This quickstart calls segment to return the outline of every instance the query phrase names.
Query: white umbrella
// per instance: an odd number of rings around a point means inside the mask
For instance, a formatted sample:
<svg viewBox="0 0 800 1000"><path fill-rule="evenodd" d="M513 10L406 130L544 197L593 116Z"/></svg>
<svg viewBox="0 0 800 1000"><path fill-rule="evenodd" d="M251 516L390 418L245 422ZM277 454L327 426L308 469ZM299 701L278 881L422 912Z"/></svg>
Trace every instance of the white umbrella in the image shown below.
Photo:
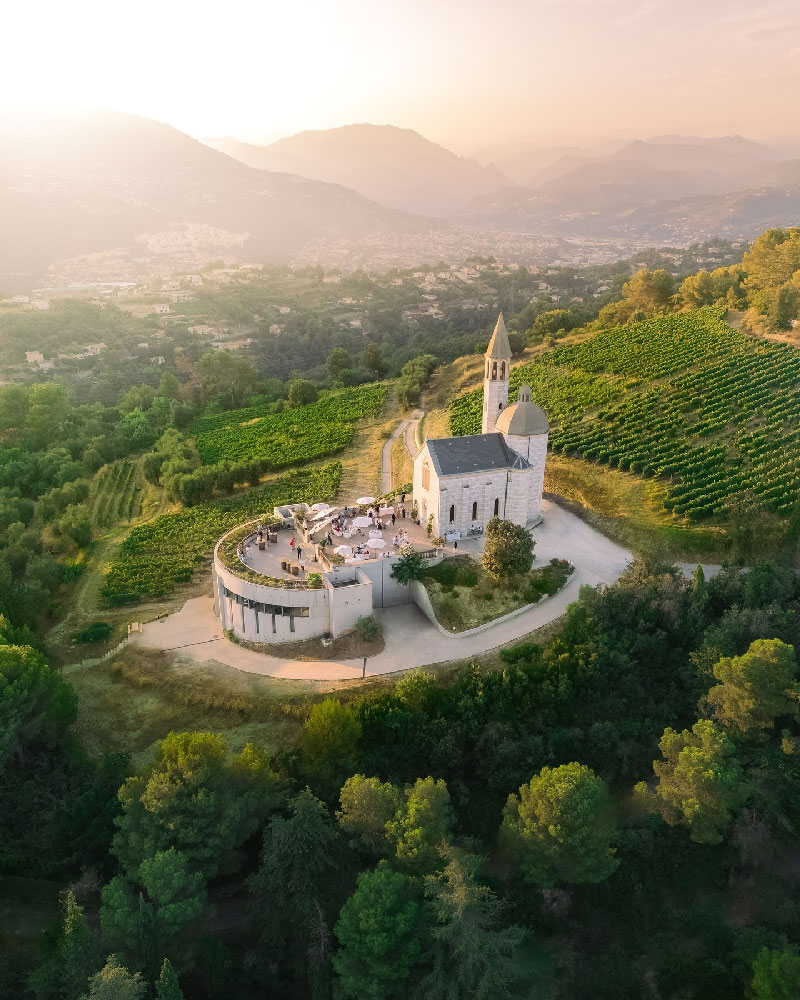
<svg viewBox="0 0 800 1000"><path fill-rule="evenodd" d="M372 525L372 520L369 516L361 516L354 518L352 523L355 527L360 528L367 527Z"/></svg>
<svg viewBox="0 0 800 1000"><path fill-rule="evenodd" d="M312 521L316 521L329 516L334 508L331 508L326 505L322 505L324 509L318 510L311 519Z"/></svg>
<svg viewBox="0 0 800 1000"><path fill-rule="evenodd" d="M352 546L343 544L338 546L334 549L334 553L338 555L346 557L352 555Z"/></svg>
<svg viewBox="0 0 800 1000"><path fill-rule="evenodd" d="M356 503L360 505L371 504L375 502L375 498L371 496L366 496L357 498Z"/></svg>
<svg viewBox="0 0 800 1000"><path fill-rule="evenodd" d="M381 538L369 538L366 544L370 548L374 549L378 549L382 548L386 546L386 542Z"/></svg>
<svg viewBox="0 0 800 1000"><path fill-rule="evenodd" d="M312 505L311 509L315 511L325 511L330 509L330 505L323 502L319 502Z"/></svg>

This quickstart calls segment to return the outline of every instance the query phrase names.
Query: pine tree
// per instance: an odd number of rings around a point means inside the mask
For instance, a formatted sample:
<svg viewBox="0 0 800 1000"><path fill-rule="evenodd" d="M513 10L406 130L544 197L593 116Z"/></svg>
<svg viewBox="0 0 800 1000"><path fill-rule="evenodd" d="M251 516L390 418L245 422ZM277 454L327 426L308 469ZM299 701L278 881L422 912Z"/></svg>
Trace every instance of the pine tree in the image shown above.
<svg viewBox="0 0 800 1000"><path fill-rule="evenodd" d="M172 965L169 960L165 958L162 965L160 974L155 986L155 1000L183 1000L183 994L180 987L178 978Z"/></svg>

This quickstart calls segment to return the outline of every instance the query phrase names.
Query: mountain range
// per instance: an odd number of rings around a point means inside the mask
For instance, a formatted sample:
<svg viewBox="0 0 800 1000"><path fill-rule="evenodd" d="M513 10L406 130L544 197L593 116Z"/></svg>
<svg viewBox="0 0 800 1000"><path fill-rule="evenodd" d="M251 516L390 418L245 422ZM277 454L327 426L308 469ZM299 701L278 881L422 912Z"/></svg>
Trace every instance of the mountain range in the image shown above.
<svg viewBox="0 0 800 1000"><path fill-rule="evenodd" d="M382 206L345 187L283 173L254 169L165 124L108 110L42 120L9 115L0 122L0 289L19 283L20 276L35 280L57 259L134 245L138 235L168 232L193 223L244 236L242 253L249 259L282 262L309 241L323 237L356 238L365 234L427 232L442 228L445 223Z"/></svg>
<svg viewBox="0 0 800 1000"><path fill-rule="evenodd" d="M211 147L235 157L252 167L273 171L282 171L352 188L366 197L391 207L417 213L446 216L474 198L511 185L512 180L492 165L482 166L475 160L460 157L412 130L386 125L354 124L322 131L305 131L265 146L251 145L229 137L202 139Z"/></svg>

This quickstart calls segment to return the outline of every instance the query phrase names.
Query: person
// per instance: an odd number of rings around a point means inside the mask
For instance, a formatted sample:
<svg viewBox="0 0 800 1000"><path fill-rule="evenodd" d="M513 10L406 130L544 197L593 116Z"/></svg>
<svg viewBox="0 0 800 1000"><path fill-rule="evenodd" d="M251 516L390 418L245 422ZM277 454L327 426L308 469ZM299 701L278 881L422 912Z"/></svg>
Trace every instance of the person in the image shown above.
<svg viewBox="0 0 800 1000"><path fill-rule="evenodd" d="M403 492L401 496L401 504L404 504L406 496L404 492Z"/></svg>
<svg viewBox="0 0 800 1000"><path fill-rule="evenodd" d="M302 547L298 545L296 548L296 551L298 560L300 560L302 556Z"/></svg>
<svg viewBox="0 0 800 1000"><path fill-rule="evenodd" d="M396 522L396 515L393 510L391 517L391 521L393 528Z"/></svg>
<svg viewBox="0 0 800 1000"><path fill-rule="evenodd" d="M295 544L295 540L294 536L291 536L289 542L290 549L294 550Z"/></svg>
<svg viewBox="0 0 800 1000"><path fill-rule="evenodd" d="M405 519L406 517L406 509L404 505L401 509L402 519Z"/></svg>
<svg viewBox="0 0 800 1000"><path fill-rule="evenodd" d="M398 547L399 543L399 537L396 533L393 537L393 545L395 548Z"/></svg>
<svg viewBox="0 0 800 1000"><path fill-rule="evenodd" d="M305 574L305 564L303 560L298 555L299 562L299 566L301 574Z"/></svg>
<svg viewBox="0 0 800 1000"><path fill-rule="evenodd" d="M332 546L332 537L330 532L329 530L326 537L327 539L327 543Z"/></svg>
<svg viewBox="0 0 800 1000"><path fill-rule="evenodd" d="M453 542L453 549L456 550L457 550L458 546L458 542L459 541L455 540Z"/></svg>

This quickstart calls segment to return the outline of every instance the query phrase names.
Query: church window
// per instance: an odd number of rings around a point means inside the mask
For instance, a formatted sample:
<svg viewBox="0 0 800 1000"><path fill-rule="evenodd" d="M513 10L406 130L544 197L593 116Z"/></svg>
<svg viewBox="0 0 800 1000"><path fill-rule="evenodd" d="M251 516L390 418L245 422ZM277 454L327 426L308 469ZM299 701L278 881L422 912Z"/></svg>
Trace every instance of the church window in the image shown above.
<svg viewBox="0 0 800 1000"><path fill-rule="evenodd" d="M455 506L451 504L449 514L449 519L450 523L454 523L455 519Z"/></svg>
<svg viewBox="0 0 800 1000"><path fill-rule="evenodd" d="M494 516L499 516L499 498L496 498L494 502Z"/></svg>
<svg viewBox="0 0 800 1000"><path fill-rule="evenodd" d="M505 362L502 362L501 365L500 373L500 377L501 379L505 379L506 375L506 366Z"/></svg>
<svg viewBox="0 0 800 1000"><path fill-rule="evenodd" d="M503 408L503 401L499 402L498 407L498 408L501 412Z"/></svg>
<svg viewBox="0 0 800 1000"><path fill-rule="evenodd" d="M474 501L472 507L472 520L477 520L477 501Z"/></svg>
<svg viewBox="0 0 800 1000"><path fill-rule="evenodd" d="M497 363L493 361L492 368L492 372L491 376L492 380L496 380L497 378Z"/></svg>
<svg viewBox="0 0 800 1000"><path fill-rule="evenodd" d="M427 463L424 463L422 469L422 489L430 489L430 469Z"/></svg>

